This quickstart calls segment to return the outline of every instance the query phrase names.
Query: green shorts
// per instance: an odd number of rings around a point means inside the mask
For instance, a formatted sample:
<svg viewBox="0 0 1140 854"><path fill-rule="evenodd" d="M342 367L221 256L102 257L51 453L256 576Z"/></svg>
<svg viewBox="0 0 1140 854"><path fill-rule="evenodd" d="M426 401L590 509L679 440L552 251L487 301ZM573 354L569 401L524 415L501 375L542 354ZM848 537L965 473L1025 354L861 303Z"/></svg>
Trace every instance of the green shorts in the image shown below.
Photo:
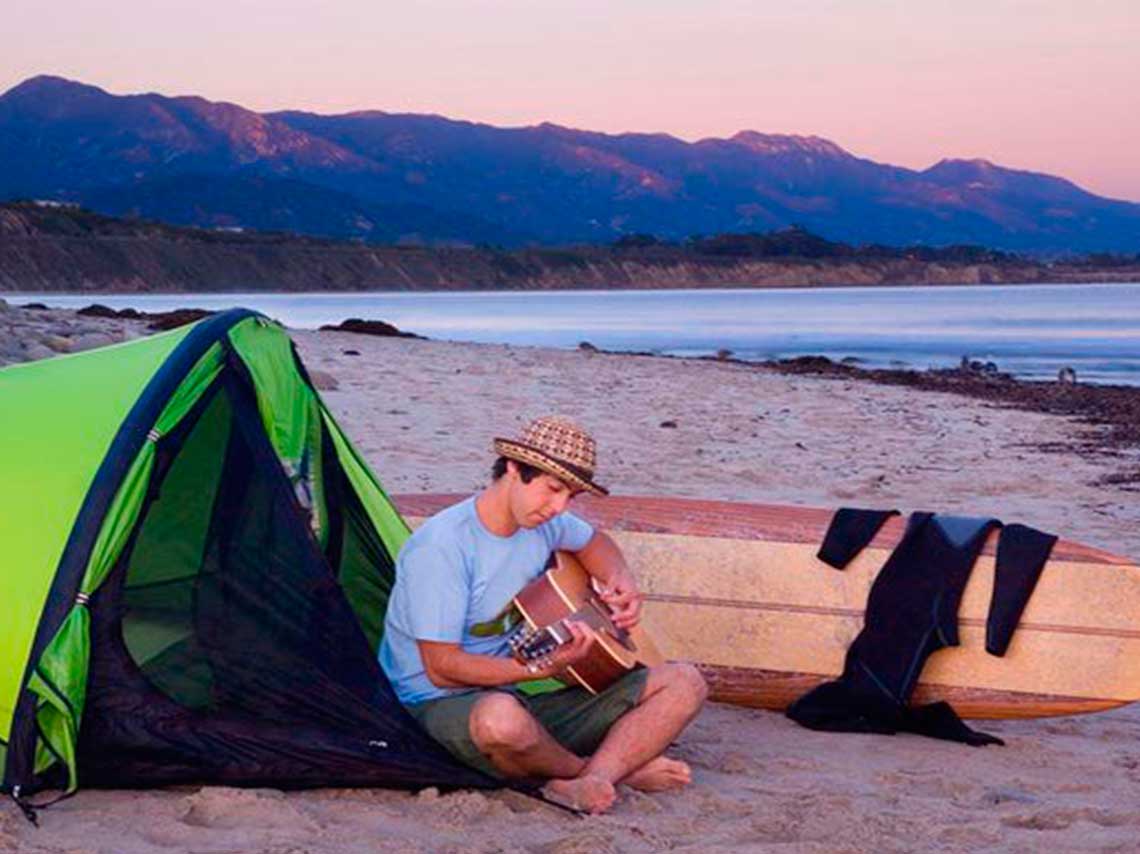
<svg viewBox="0 0 1140 854"><path fill-rule="evenodd" d="M504 776L477 748L470 735L469 718L472 707L480 699L493 691L501 691L513 695L555 739L568 750L580 756L588 756L596 750L613 724L640 701L649 672L644 668L637 668L624 676L606 690L595 695L580 687L570 687L552 692L530 696L509 688L474 691L407 706L408 711L432 737L463 763L499 780Z"/></svg>

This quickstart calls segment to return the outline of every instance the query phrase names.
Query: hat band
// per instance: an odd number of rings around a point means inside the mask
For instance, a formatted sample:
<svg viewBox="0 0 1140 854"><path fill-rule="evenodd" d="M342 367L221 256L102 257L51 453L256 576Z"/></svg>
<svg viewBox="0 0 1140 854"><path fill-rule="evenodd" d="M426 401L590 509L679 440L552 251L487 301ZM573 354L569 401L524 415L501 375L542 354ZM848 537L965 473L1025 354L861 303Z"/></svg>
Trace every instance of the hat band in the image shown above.
<svg viewBox="0 0 1140 854"><path fill-rule="evenodd" d="M509 444L513 444L537 454L563 468L576 477L582 480L589 482L593 480L593 471L560 458L541 448L521 442L511 440L507 440Z"/></svg>

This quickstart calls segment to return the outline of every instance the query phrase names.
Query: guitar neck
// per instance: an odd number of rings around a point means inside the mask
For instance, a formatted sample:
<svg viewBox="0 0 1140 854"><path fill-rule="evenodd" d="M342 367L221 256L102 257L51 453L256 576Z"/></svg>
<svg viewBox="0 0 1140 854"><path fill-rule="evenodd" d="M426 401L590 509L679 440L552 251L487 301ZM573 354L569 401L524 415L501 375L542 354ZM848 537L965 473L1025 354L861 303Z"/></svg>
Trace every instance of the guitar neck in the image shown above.
<svg viewBox="0 0 1140 854"><path fill-rule="evenodd" d="M546 629L559 644L567 643L573 638L566 623L571 622L582 623L596 630L614 632L618 631L608 616L603 613L595 603L592 601L587 603L574 612L550 625Z"/></svg>

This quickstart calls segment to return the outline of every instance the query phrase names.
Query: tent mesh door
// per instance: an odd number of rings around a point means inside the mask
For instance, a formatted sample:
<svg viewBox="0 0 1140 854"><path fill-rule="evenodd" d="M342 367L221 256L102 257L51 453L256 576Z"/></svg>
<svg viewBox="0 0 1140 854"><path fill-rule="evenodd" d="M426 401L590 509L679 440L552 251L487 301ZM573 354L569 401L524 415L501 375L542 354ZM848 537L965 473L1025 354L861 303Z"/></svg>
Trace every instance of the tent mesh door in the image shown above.
<svg viewBox="0 0 1140 854"><path fill-rule="evenodd" d="M374 533L361 533L361 516L341 475L329 503L342 528L336 539L340 581L321 552L262 429L247 381L231 366L215 390L178 432L161 440L155 485L134 538L108 581L92 600L92 646L88 698L81 733L79 770L82 786L214 781L283 787L321 785L486 785L491 781L456 765L402 710L379 668L372 645L344 592L356 589L355 605L386 598L386 580L362 581L367 575L390 577L391 561Z"/></svg>

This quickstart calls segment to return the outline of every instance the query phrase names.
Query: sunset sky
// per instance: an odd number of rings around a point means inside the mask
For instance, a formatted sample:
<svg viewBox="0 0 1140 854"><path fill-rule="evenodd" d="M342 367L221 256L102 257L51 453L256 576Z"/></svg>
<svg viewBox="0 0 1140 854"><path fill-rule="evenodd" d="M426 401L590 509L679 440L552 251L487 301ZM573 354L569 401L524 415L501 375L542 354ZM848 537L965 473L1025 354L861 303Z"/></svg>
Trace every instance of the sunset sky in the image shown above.
<svg viewBox="0 0 1140 854"><path fill-rule="evenodd" d="M983 157L1007 166L1062 175L1101 195L1140 201L1140 12L1136 0L955 0L782 0L778 2L646 0L505 0L486 2L328 0L321 4L291 0L119 0L115 3L69 0L62 4L9 0L5 4L0 91L38 73L56 74L100 86L114 93L196 94L261 110L295 108L327 113L363 109L437 114L507 126L549 122L609 132L662 131L689 140L746 130L822 135L861 157L922 169L945 157Z"/></svg>

